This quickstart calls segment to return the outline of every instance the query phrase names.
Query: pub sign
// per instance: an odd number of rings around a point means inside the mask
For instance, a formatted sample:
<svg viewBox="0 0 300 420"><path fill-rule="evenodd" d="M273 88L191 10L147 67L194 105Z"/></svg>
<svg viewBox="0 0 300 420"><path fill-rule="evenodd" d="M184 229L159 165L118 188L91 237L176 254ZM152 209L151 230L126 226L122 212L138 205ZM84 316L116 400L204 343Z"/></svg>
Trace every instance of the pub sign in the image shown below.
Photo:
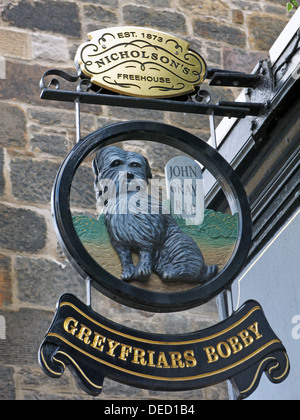
<svg viewBox="0 0 300 420"><path fill-rule="evenodd" d="M168 313L192 309L209 301L230 287L247 258L252 239L251 216L247 195L236 173L217 151L199 138L174 126L148 121L130 121L101 128L81 139L65 159L57 175L52 195L52 212L59 241L70 262L91 286L114 301L136 309L160 313ZM283 345L270 326L259 303L250 300L221 323L206 329L172 335L147 333L129 328L105 318L75 296L66 293L59 299L53 321L39 350L39 362L45 374L58 379L68 366L84 390L91 395L100 395L107 378L136 387L166 391L180 391L203 388L228 380L233 383L239 398L246 398L255 390L263 373L274 383L281 383L289 374L289 360ZM190 50L188 43L170 35L146 28L129 27L107 29L90 33L90 40L79 48L75 60L79 77L100 88L95 95L105 95L108 90L114 91L116 102L125 95L154 101L193 93L205 78L207 67L201 56ZM90 190L94 200L94 210L78 211L73 199L83 170L91 180L81 188L83 199ZM217 205L206 206L206 176L213 179L223 202L222 212ZM158 159L153 159L153 149Z"/></svg>

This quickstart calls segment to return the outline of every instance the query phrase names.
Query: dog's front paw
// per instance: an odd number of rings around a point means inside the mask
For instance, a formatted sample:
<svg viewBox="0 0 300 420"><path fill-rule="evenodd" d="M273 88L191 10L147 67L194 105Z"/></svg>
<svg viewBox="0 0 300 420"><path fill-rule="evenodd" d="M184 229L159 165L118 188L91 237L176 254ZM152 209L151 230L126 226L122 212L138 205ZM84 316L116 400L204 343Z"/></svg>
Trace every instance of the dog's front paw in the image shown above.
<svg viewBox="0 0 300 420"><path fill-rule="evenodd" d="M134 280L135 274L135 268L132 264L132 266L129 266L122 270L121 280L126 281L124 282L129 282L133 280Z"/></svg>
<svg viewBox="0 0 300 420"><path fill-rule="evenodd" d="M151 275L152 273L152 266L146 263L139 263L135 270L135 279L138 281L147 281Z"/></svg>
<svg viewBox="0 0 300 420"><path fill-rule="evenodd" d="M163 277L164 280L169 280L173 277L173 273L171 271L167 271L165 272L164 272L162 277Z"/></svg>
<svg viewBox="0 0 300 420"><path fill-rule="evenodd" d="M166 282L172 282L176 281L178 276L177 276L175 271L169 268L170 269L166 269L162 274L162 280Z"/></svg>

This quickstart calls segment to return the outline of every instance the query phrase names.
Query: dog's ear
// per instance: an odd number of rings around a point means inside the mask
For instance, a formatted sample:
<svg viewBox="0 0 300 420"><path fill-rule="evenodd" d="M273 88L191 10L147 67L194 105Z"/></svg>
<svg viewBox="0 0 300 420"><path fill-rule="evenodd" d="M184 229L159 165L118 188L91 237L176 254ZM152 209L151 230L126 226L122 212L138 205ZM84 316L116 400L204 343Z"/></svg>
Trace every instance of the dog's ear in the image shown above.
<svg viewBox="0 0 300 420"><path fill-rule="evenodd" d="M147 179L151 179L153 178L150 166L148 161L145 157L146 169L146 173Z"/></svg>
<svg viewBox="0 0 300 420"><path fill-rule="evenodd" d="M102 150L101 150L97 152L92 164L93 166L94 173L96 177L98 177L100 173L101 163L102 165Z"/></svg>
<svg viewBox="0 0 300 420"><path fill-rule="evenodd" d="M99 174L99 173L97 161L97 158L95 157L92 163L94 173L97 178Z"/></svg>

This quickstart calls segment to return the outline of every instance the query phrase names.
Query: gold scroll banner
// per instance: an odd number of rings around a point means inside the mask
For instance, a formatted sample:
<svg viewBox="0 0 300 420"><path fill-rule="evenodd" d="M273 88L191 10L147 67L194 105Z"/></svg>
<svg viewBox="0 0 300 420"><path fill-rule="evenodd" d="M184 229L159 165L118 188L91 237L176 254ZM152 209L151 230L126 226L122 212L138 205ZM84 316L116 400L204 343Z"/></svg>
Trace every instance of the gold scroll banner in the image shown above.
<svg viewBox="0 0 300 420"><path fill-rule="evenodd" d="M149 98L165 98L179 96L194 92L196 86L200 85L206 77L206 65L204 59L198 54L189 49L189 43L181 39L162 32L146 28L134 27L117 27L96 31L88 34L90 41L83 44L79 47L75 59L76 66L79 72L90 78L92 83L112 91L130 96Z"/></svg>

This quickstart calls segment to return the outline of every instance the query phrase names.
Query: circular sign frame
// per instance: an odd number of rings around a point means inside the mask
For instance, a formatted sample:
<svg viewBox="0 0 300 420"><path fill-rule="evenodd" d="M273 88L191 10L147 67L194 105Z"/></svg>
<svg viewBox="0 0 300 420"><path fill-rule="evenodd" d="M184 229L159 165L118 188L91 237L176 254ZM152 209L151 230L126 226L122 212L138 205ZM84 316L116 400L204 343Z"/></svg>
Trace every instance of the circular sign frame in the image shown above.
<svg viewBox="0 0 300 420"><path fill-rule="evenodd" d="M152 312L165 313L182 311L204 304L225 290L229 288L243 265L248 255L252 238L252 224L250 208L247 196L239 178L232 168L219 153L205 142L193 135L181 129L161 123L145 121L134 121L116 124L102 128L88 135L77 144L66 158L60 168L55 181L52 198L52 210L59 241L66 255L71 263L84 279L90 278L93 287L111 299L127 306ZM142 140L155 142L171 146L191 156L205 166L220 184L232 210L239 214L239 233L235 249L229 261L224 269L208 282L185 291L166 293L144 290L116 278L99 265L88 252L77 235L72 219L70 204L71 185L77 170L84 159L101 148L120 142L129 140Z"/></svg>

